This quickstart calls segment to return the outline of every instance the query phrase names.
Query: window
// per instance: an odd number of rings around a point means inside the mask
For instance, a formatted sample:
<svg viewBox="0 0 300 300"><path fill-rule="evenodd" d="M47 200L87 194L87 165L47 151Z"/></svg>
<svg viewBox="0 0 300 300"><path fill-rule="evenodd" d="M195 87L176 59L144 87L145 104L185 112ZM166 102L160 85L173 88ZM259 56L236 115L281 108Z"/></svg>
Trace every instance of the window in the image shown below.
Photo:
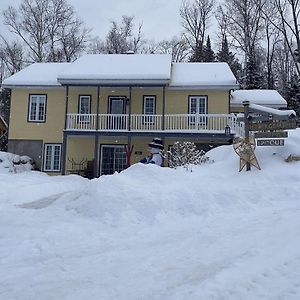
<svg viewBox="0 0 300 300"><path fill-rule="evenodd" d="M60 171L61 165L61 144L45 144L44 153L44 171Z"/></svg>
<svg viewBox="0 0 300 300"><path fill-rule="evenodd" d="M89 95L80 95L79 98L79 114L87 114L87 115L91 113L91 96ZM90 120L90 116L80 116L79 122L89 122Z"/></svg>
<svg viewBox="0 0 300 300"><path fill-rule="evenodd" d="M154 119L153 115L155 115L156 97L157 96L144 96L143 103L143 114L147 116L144 116L144 123L154 123Z"/></svg>
<svg viewBox="0 0 300 300"><path fill-rule="evenodd" d="M28 121L31 122L45 122L46 110L46 95L30 95L29 100L29 106Z"/></svg>
<svg viewBox="0 0 300 300"><path fill-rule="evenodd" d="M189 114L193 114L197 115L194 117L194 116L189 118L189 123L192 124L206 124L206 117L202 115L207 114L207 96L189 96Z"/></svg>

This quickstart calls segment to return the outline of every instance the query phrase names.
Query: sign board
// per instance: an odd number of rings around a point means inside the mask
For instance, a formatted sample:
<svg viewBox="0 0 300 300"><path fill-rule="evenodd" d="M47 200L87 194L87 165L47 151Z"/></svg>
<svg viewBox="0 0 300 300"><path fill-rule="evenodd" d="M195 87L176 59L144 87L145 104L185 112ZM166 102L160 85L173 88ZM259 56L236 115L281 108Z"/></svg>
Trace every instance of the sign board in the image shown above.
<svg viewBox="0 0 300 300"><path fill-rule="evenodd" d="M288 136L288 132L286 131L273 131L269 132L255 132L254 135L255 138L287 138Z"/></svg>
<svg viewBox="0 0 300 300"><path fill-rule="evenodd" d="M295 129L296 129L296 121L292 120L288 120L290 121L280 121L272 122L254 123L249 122L249 130L251 131L255 131L274 130Z"/></svg>
<svg viewBox="0 0 300 300"><path fill-rule="evenodd" d="M282 139L260 139L262 140L257 140L257 146L284 146L284 140Z"/></svg>

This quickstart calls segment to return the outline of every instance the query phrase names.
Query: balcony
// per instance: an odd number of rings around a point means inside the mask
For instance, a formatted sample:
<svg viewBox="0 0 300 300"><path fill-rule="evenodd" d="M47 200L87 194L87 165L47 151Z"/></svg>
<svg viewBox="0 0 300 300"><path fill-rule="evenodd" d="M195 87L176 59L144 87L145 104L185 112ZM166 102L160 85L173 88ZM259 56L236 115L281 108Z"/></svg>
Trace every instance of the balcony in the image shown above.
<svg viewBox="0 0 300 300"><path fill-rule="evenodd" d="M98 114L98 130L97 127L97 114L67 114L67 126L66 130L71 131L82 131L117 132L125 132L129 131L134 132L165 132L192 133L224 133L225 127L230 126L232 134L233 133L241 134L242 129L237 122L235 115L231 114L168 114L164 116L164 121L162 115L154 115L132 114L131 116L124 114Z"/></svg>

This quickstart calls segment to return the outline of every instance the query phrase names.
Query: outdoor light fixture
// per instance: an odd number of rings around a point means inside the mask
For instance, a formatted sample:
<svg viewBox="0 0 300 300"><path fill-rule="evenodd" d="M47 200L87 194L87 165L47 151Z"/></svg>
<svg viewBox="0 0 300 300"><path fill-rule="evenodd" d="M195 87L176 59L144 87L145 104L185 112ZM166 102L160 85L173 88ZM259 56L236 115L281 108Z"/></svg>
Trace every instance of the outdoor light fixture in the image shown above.
<svg viewBox="0 0 300 300"><path fill-rule="evenodd" d="M229 125L226 125L225 130L225 135L228 136L231 134L231 129Z"/></svg>
<svg viewBox="0 0 300 300"><path fill-rule="evenodd" d="M125 101L126 99L126 105L129 105L130 101L130 98L126 98Z"/></svg>

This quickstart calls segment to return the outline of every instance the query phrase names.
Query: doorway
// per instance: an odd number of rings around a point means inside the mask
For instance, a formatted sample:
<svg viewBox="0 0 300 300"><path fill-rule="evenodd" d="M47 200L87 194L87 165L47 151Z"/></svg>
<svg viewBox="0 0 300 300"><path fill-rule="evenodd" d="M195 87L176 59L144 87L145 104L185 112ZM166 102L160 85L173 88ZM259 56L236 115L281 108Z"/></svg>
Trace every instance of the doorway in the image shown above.
<svg viewBox="0 0 300 300"><path fill-rule="evenodd" d="M126 125L125 104L125 97L123 96L110 96L109 99L109 112L110 116L108 118L108 128L116 130L125 129Z"/></svg>
<svg viewBox="0 0 300 300"><path fill-rule="evenodd" d="M103 175L114 174L116 171L119 172L125 169L127 165L127 159L125 151L124 145L101 145L100 152L100 175Z"/></svg>

